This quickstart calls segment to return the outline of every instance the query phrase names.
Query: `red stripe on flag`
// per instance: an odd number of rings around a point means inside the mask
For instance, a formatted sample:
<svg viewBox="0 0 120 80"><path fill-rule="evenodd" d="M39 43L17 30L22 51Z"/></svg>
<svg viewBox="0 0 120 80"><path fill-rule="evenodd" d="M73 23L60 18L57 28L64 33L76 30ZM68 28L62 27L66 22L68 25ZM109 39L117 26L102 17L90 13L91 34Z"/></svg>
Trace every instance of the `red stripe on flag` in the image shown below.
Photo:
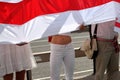
<svg viewBox="0 0 120 80"><path fill-rule="evenodd" d="M115 25L116 27L120 28L120 23L118 22L116 22Z"/></svg>
<svg viewBox="0 0 120 80"><path fill-rule="evenodd" d="M38 16L43 15L49 14L58 13L70 10L79 10L88 8L100 5L107 3L111 1L115 1L120 2L120 0L23 0L22 2L18 3L6 3L0 2L0 23L12 24L16 24L20 25L23 24L28 21Z"/></svg>

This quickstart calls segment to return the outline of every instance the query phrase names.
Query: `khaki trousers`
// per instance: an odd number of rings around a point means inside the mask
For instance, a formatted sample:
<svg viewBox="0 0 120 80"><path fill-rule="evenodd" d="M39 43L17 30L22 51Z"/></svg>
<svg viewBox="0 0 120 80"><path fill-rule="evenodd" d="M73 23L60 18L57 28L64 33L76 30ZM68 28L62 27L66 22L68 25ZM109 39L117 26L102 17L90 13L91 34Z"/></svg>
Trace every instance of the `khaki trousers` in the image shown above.
<svg viewBox="0 0 120 80"><path fill-rule="evenodd" d="M119 71L119 54L114 52L116 51L115 50L113 46L112 42L108 42L98 41L98 48L99 50L98 55L96 59L96 69L95 80L103 80L105 70L108 70L106 71L107 79L108 80L115 80L115 78L113 78L112 74L113 76L114 72Z"/></svg>

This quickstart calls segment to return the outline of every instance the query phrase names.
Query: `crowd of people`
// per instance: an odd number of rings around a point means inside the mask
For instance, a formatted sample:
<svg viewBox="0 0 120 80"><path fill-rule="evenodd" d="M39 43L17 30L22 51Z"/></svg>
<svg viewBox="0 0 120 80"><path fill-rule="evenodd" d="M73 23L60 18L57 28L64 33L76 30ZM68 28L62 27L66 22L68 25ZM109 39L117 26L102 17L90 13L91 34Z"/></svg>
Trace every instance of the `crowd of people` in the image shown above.
<svg viewBox="0 0 120 80"><path fill-rule="evenodd" d="M96 71L94 75L94 80L103 80L105 72L106 70L107 80L115 80L114 74L119 71L119 52L118 37L119 37L118 33L114 31L115 21L115 20L111 21L110 21L97 24L97 32L96 36L98 49L98 54L95 59L95 67ZM68 33L64 34L56 35L52 36L51 42L50 43L51 47L50 66L50 70L51 80L60 80L60 68L62 63L63 63L66 76L66 80L73 80L74 64L74 59L75 53L71 43L71 39L69 34ZM92 36L95 28L95 26L96 24L91 24L91 30ZM81 29L84 29L84 26L82 26Z"/></svg>
<svg viewBox="0 0 120 80"><path fill-rule="evenodd" d="M119 35L118 34L118 33L114 31L115 21L114 19L113 21L111 21L100 23L97 24L97 32L96 36L98 49L98 54L95 60L96 60L95 64L96 71L94 75L94 80L103 80L105 71L106 71L107 79L108 80L115 80L115 77L111 76L116 72L119 71L119 48L117 40ZM30 70L37 66L31 50L29 43L21 43L19 44L0 44L0 76L3 77L4 80L13 80L14 76L13 76L15 73L16 77L15 75L16 80L25 80L25 75L27 70ZM54 35L53 34L50 38L50 48L51 52L50 57L50 74L51 80L60 80L60 71L62 64L63 64L65 72L65 76L66 80L73 80L73 76L75 63L75 52L72 44L72 40L70 34L72 33L68 32L70 33L66 33ZM93 34L93 32L96 24L91 24L92 28L91 30ZM86 27L82 25L81 27L80 25L80 30L85 28Z"/></svg>

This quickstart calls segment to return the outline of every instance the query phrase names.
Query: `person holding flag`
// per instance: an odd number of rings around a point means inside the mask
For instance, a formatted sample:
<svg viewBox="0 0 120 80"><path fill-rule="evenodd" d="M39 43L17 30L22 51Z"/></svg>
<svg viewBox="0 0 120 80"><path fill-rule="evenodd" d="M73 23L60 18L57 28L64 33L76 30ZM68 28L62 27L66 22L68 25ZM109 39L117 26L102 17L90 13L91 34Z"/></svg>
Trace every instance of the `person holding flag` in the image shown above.
<svg viewBox="0 0 120 80"><path fill-rule="evenodd" d="M75 59L75 53L72 43L71 44L72 40L70 34L71 33L63 33L65 34L61 34L48 37L48 42L50 42L50 47L51 51L50 58L50 72L51 80L60 80L60 69L63 62L65 72L65 76L66 80L73 80L74 67ZM77 27L81 29L79 30L83 30L85 28L82 24L80 27Z"/></svg>
<svg viewBox="0 0 120 80"><path fill-rule="evenodd" d="M104 75L106 68L107 70L106 74L107 76L107 80L115 80L115 77L113 77L113 74L118 71L119 71L119 48L117 40L118 38L118 33L114 31L115 21L115 20L106 22L100 23L98 23L97 29L97 33L96 37L97 35L98 50L98 54L96 58L96 64L95 68L96 66L95 80L103 80ZM93 34L95 26L96 25L92 24L92 34Z"/></svg>
<svg viewBox="0 0 120 80"><path fill-rule="evenodd" d="M70 33L68 33L64 34L56 35L52 36L52 38L50 44L51 53L50 56L50 72L51 80L60 80L60 71L62 63L63 63L64 67L66 80L73 80L74 64L75 52L71 42L72 41L70 35Z"/></svg>

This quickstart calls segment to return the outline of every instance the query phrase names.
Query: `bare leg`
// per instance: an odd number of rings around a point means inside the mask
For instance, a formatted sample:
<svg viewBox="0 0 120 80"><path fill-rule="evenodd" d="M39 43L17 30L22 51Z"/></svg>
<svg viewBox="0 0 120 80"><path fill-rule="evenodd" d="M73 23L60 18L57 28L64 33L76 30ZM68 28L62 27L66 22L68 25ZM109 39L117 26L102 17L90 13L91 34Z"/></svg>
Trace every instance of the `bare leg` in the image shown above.
<svg viewBox="0 0 120 80"><path fill-rule="evenodd" d="M8 74L3 77L4 79L5 80L13 80L13 73L9 74Z"/></svg>
<svg viewBox="0 0 120 80"><path fill-rule="evenodd" d="M25 73L26 71L24 69L23 71L17 72L16 73L16 80L25 80Z"/></svg>

